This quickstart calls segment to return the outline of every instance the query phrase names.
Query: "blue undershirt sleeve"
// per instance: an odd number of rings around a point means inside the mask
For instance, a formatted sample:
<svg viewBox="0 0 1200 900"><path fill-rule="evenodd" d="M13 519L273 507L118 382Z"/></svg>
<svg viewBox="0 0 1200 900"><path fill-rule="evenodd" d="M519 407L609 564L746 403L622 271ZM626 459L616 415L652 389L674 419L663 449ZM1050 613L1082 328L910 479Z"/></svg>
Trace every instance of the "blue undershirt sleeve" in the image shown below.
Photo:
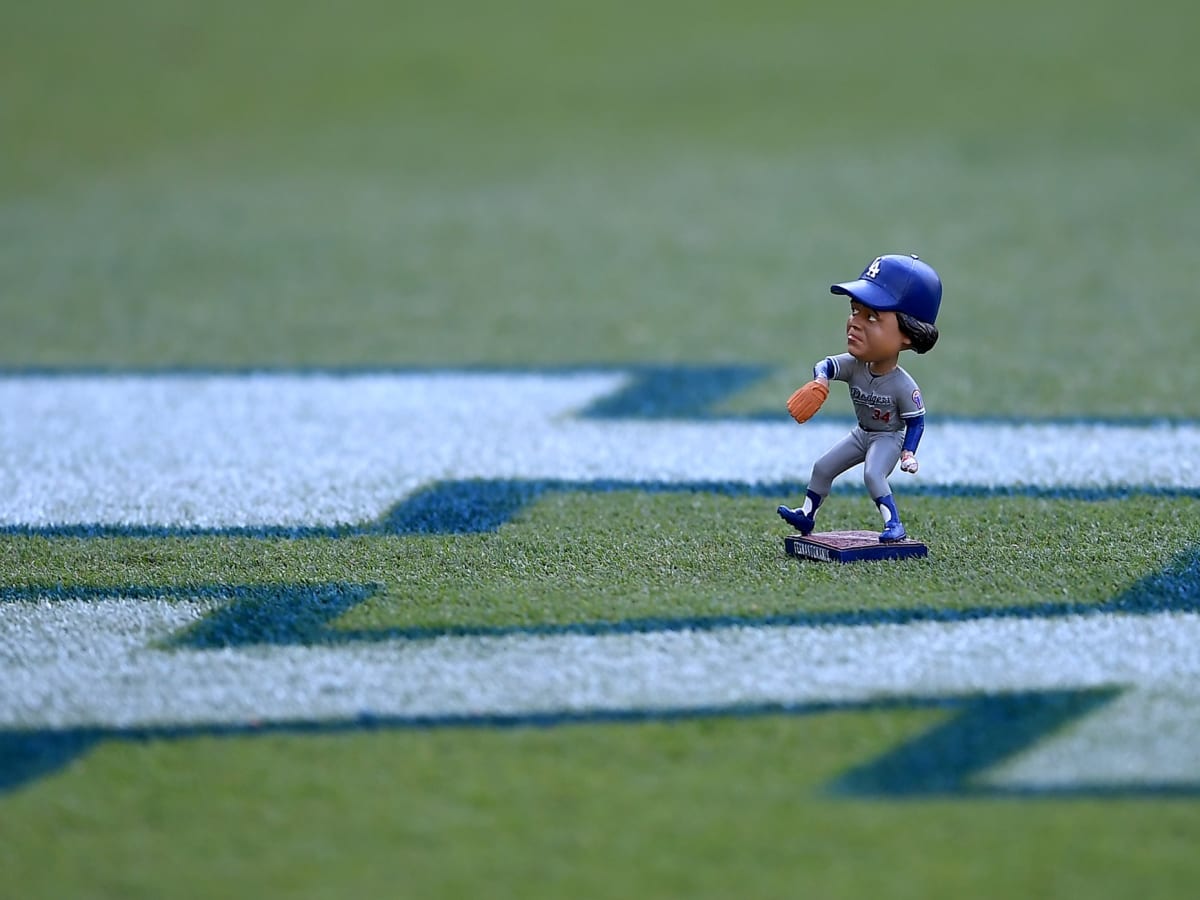
<svg viewBox="0 0 1200 900"><path fill-rule="evenodd" d="M924 428L924 415L918 415L906 420L906 430L902 450L915 453L922 436Z"/></svg>

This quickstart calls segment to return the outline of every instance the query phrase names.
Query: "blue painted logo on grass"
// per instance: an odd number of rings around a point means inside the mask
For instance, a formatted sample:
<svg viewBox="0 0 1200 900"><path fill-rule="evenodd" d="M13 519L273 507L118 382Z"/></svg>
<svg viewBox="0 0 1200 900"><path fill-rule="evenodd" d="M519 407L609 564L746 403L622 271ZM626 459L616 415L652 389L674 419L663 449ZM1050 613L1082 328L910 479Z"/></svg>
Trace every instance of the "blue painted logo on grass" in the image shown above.
<svg viewBox="0 0 1200 900"><path fill-rule="evenodd" d="M835 793L886 795L1195 792L1200 785L1200 763L1193 750L1200 720L1199 667L1193 649L1200 637L1200 551L1106 603L953 611L937 608L745 618L625 621L530 628L342 629L335 621L379 590L366 584L114 589L7 589L0 596L5 641L51 629L59 638L58 652L49 662L35 649L10 661L0 740L0 789L13 789L56 770L100 741L396 728L549 726L561 723L925 708L946 710L946 722L878 759L856 764L829 786ZM159 721L164 680L179 693L170 722Z"/></svg>
<svg viewBox="0 0 1200 900"><path fill-rule="evenodd" d="M553 491L677 491L746 494L781 500L801 495L813 461L846 433L852 420L833 406L800 428L781 409L746 415L727 413L730 401L765 373L757 366L590 368L524 371L489 370L15 374L0 378L0 532L54 536L171 535L332 536L490 531L518 516L527 504ZM1131 492L1200 494L1200 427L1196 423L1088 421L1022 422L939 418L935 405L922 446L920 475L898 477L901 494L1117 496ZM859 490L855 474L839 479L838 490Z"/></svg>
<svg viewBox="0 0 1200 900"><path fill-rule="evenodd" d="M0 696L0 790L17 788L60 768L98 742L385 728L552 726L557 723L929 708L945 710L944 722L879 759L857 761L828 788L835 793L897 795L1194 792L1200 784L1200 662L1200 557L1194 552L1107 603L951 611L935 608L744 619L642 620L535 628L349 629L338 622L382 587L364 584L8 588L0 593L0 632L5 690ZM782 412L729 415L727 402L765 373L756 367L578 368L534 371L18 373L0 378L0 530L51 537L233 534L269 537L480 532L518 520L525 506L554 491L698 491L781 499L801 493L811 461L850 427L850 417L827 416L799 428ZM905 493L1062 496L1096 499L1146 492L1195 497L1200 491L1200 428L1187 422L1017 422L938 419L933 410L918 478L903 483Z"/></svg>

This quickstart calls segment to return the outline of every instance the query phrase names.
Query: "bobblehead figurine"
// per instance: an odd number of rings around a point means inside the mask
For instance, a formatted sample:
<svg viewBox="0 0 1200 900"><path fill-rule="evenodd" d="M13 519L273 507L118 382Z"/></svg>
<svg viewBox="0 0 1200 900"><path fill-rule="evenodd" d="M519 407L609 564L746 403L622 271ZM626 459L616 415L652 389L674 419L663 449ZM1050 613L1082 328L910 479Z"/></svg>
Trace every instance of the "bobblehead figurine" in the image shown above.
<svg viewBox="0 0 1200 900"><path fill-rule="evenodd" d="M927 554L926 545L907 539L888 480L898 462L903 473L916 474L918 467L916 452L923 433L925 410L918 385L898 363L901 351L929 352L939 338L935 323L943 289L937 271L914 255L884 255L873 260L857 280L831 285L831 292L850 297L850 312L846 327L847 352L826 358L814 366L814 379L793 393L787 404L789 412L799 424L808 421L827 399L830 380L846 381L859 424L814 463L803 504L798 508L778 507L779 515L800 533L784 542L790 554L837 561L888 558ZM833 532L813 535L816 514L830 491L835 477L863 462L865 484L883 519L883 532Z"/></svg>

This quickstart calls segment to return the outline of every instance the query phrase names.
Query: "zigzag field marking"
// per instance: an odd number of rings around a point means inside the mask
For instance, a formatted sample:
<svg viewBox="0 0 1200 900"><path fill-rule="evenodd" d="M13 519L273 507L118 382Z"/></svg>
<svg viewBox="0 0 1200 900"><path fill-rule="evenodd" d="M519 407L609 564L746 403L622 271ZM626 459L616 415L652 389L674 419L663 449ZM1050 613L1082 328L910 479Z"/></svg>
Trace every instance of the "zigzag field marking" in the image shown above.
<svg viewBox="0 0 1200 900"><path fill-rule="evenodd" d="M0 598L0 634L8 692L0 703L0 757L7 757L11 788L49 771L100 740L333 729L491 725L498 726L939 706L954 713L946 724L874 762L853 769L831 787L836 792L899 794L930 793L1193 792L1200 783L1200 763L1192 749L1200 727L1200 662L1193 650L1200 638L1200 551L1104 605L975 610L880 610L867 614L614 623L556 628L336 635L328 623L374 592L370 585L109 589L7 590Z"/></svg>
<svg viewBox="0 0 1200 900"><path fill-rule="evenodd" d="M1200 683L1197 555L1193 554L1133 592L1092 608L1066 604L968 614L883 610L875 617L625 623L557 629L463 629L459 633L341 632L330 621L372 592L369 585L242 587L6 590L0 593L0 755L1 791L50 773L98 741L392 727L550 725L571 722L937 707L949 711L947 722L883 757L851 768L830 790L882 794L1116 792L1194 792L1200 784ZM720 415L722 401L763 374L755 367L659 367L460 371L16 373L0 376L0 533L59 535L236 534L286 536L470 531L496 527L537 497L556 490L707 491L771 496L798 494L812 459L847 431L848 421L832 416L800 428L782 417ZM1200 495L1200 424L1189 422L935 420L922 445L920 478L900 482L909 493L1107 497L1146 492L1180 497ZM850 473L838 490L859 489Z"/></svg>

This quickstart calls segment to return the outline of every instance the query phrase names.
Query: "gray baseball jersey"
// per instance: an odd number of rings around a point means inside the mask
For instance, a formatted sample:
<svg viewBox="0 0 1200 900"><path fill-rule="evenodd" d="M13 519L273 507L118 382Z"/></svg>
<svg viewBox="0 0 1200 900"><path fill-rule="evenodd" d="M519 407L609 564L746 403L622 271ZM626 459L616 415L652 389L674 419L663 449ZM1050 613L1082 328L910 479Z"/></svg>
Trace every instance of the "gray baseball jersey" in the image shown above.
<svg viewBox="0 0 1200 900"><path fill-rule="evenodd" d="M815 374L823 374L832 380L847 382L860 428L869 432L892 432L904 430L907 420L924 415L925 411L919 388L914 380L903 368L898 366L886 374L877 376L872 374L868 364L860 361L847 352L836 356L828 357L815 367Z"/></svg>

